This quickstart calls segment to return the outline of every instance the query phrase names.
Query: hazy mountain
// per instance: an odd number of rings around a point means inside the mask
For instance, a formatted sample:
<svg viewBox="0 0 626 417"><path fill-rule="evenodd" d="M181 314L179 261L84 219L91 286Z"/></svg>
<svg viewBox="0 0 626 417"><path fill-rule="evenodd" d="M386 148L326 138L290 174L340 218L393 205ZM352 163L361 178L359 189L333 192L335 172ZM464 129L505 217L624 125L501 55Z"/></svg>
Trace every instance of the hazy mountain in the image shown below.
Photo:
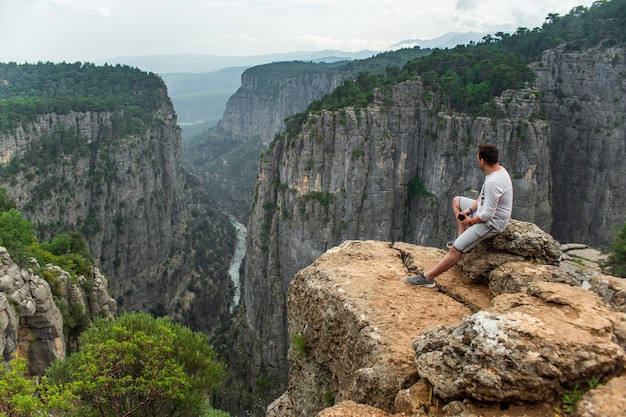
<svg viewBox="0 0 626 417"><path fill-rule="evenodd" d="M174 105L178 118L179 125L183 128L183 140L192 136L217 123L223 115L228 99L241 85L241 74L248 68L273 62L288 61L334 62L346 60L350 61L372 57L380 52L367 50L354 53L334 50L305 51L249 56L234 56L203 54L171 54L136 56L128 56L109 58L94 62L99 65L107 63L112 65L123 64L161 75L167 86L169 95ZM409 48L413 46L419 46L423 48L445 48L480 40L485 34L452 32L432 40L417 39L401 41L393 45L393 49Z"/></svg>
<svg viewBox="0 0 626 417"><path fill-rule="evenodd" d="M217 71L202 73L167 73L161 75L168 88L168 93L174 105L178 118L178 122L183 129L183 140L217 123L222 116L228 100L237 90L241 84L241 76L247 67L228 67Z"/></svg>
<svg viewBox="0 0 626 417"><path fill-rule="evenodd" d="M403 40L393 45L394 48L403 48L415 46L419 46L423 48L453 48L458 45L465 45L470 43L471 41L476 42L481 41L482 39L487 33L468 32L468 33L451 32L434 39L413 39Z"/></svg>
<svg viewBox="0 0 626 417"><path fill-rule="evenodd" d="M382 51L372 51L366 50L358 52L347 52L335 50L325 50L321 51L301 51L248 56L215 55L209 54L163 54L155 55L114 57L96 61L95 64L124 64L160 74L175 73L207 73L230 67L250 67L273 62L297 60L319 62L335 62L339 60L351 60L368 58ZM451 48L461 44L467 44L471 41L479 42L486 33L468 32L469 33L451 32L434 39L409 39L400 41L392 46L392 50L416 46L424 48Z"/></svg>
<svg viewBox="0 0 626 417"><path fill-rule="evenodd" d="M249 67L279 61L290 61L295 60L321 62L334 62L338 60L348 60L368 58L377 53L377 51L363 51L354 53L330 50L322 51L304 51L272 54L248 56L233 56L202 54L173 54L117 57L96 61L95 64L126 64L147 71L154 72L159 74L183 72L188 73L201 73L214 71L229 67Z"/></svg>

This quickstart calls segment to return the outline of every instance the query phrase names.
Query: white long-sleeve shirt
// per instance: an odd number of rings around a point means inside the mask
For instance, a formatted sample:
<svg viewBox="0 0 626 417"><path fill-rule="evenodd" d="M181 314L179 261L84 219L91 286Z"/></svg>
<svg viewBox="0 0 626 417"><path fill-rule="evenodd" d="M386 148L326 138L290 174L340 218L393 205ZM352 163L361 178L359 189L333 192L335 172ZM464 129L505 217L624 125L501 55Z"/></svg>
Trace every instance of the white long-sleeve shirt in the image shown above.
<svg viewBox="0 0 626 417"><path fill-rule="evenodd" d="M504 167L500 166L501 169L497 170L486 176L481 191L478 201L477 214L482 221L495 228L498 232L502 232L506 227L510 219L513 205L513 190L511 178L508 172Z"/></svg>

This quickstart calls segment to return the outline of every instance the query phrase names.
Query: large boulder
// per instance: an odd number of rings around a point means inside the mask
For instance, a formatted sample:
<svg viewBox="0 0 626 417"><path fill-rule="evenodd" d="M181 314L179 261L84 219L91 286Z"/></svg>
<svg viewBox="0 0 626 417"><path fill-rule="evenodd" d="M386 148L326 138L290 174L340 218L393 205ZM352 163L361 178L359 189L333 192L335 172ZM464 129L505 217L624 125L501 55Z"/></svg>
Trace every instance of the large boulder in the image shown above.
<svg viewBox="0 0 626 417"><path fill-rule="evenodd" d="M291 368L288 391L294 415L313 415L333 403L350 400L393 412L395 398L399 389L409 387L420 379L414 365L410 340L431 327L455 324L471 313L470 309L445 294L435 291L419 291L403 282L403 278L410 273L402 255L408 251L419 252L422 263L434 264L442 252L432 248L419 248L409 245L370 241L348 241L330 250L297 274L291 284L287 301L290 342L289 357Z"/></svg>
<svg viewBox="0 0 626 417"><path fill-rule="evenodd" d="M510 262L520 261L551 265L559 265L563 257L559 243L551 236L532 223L524 222L512 219L505 230L494 238L483 241L471 251L463 256L459 263L463 270L467 279L476 282L489 282L489 273L501 265Z"/></svg>
<svg viewBox="0 0 626 417"><path fill-rule="evenodd" d="M469 398L481 401L517 402L550 401L576 384L585 384L593 378L604 380L623 373L626 369L626 315L609 310L598 296L583 289L562 284L536 282L528 286L526 293L506 294L495 298L491 309L481 311L463 319L459 324L437 328L420 335L413 343L416 351L416 363L419 374L433 385L436 394L444 399Z"/></svg>

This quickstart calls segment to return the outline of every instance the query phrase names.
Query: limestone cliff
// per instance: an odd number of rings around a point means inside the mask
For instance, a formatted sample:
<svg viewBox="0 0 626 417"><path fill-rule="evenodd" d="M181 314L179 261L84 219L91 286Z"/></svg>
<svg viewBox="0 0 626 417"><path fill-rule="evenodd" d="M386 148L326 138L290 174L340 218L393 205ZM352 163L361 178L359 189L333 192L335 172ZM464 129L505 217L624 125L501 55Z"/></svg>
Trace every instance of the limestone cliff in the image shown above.
<svg viewBox="0 0 626 417"><path fill-rule="evenodd" d="M41 375L52 360L65 357L68 348L76 348L77 334L63 320L63 312L77 324L85 326L96 318L113 318L117 311L117 305L108 292L108 281L98 268L94 268L90 277L81 276L74 278L67 272L53 265L46 265L44 269L54 281L52 286L38 275L34 274L32 269L24 269L15 264L4 247L0 247L0 352L5 360L11 359L16 353L28 359L28 372L34 375Z"/></svg>
<svg viewBox="0 0 626 417"><path fill-rule="evenodd" d="M621 416L626 402L620 388L626 379L626 316L620 306L591 291L599 280L613 282L615 293L622 297L626 288L621 279L600 275L597 267L583 267L581 262L564 262L558 242L531 223L513 221L504 233L476 248L476 258L464 258L464 262L438 277L436 289L414 288L403 282L405 276L431 267L445 254L444 250L395 242L365 241L347 241L331 249L297 274L292 282L287 300L291 367L288 390L268 408L267 417L314 416L422 416L433 415L442 409L447 416L482 416L525 415L552 417L562 405L561 396L577 385L587 390L592 379L607 385L589 392L577 406L575 415ZM474 259L481 259L484 279L476 280ZM519 284L502 291L502 283L511 281Z"/></svg>
<svg viewBox="0 0 626 417"><path fill-rule="evenodd" d="M284 128L284 119L291 114L305 110L310 102L330 92L352 73L329 70L325 71L311 63L293 62L268 64L248 69L243 73L241 86L229 100L223 117L218 125L186 144L185 149L185 166L200 176L227 211L235 215L244 223L253 198L251 185L258 172L258 154L265 149L276 133ZM286 73L280 69L287 67Z"/></svg>
<svg viewBox="0 0 626 417"><path fill-rule="evenodd" d="M373 73L384 73L387 67L402 66L407 61L430 52L418 47L383 53L370 58L351 62L321 63L295 61L291 62L276 62L247 69L241 76L241 86L228 101L223 117L216 127L212 128L184 144L184 165L204 180L228 211L238 216L244 222L253 199L252 185L258 172L258 155L285 126L285 119L293 114L304 111L310 103L331 92L346 80L355 78L359 71L367 71Z"/></svg>
<svg viewBox="0 0 626 417"><path fill-rule="evenodd" d="M275 134L284 128L284 119L288 116L304 110L313 101L332 91L353 74L349 72L330 69L324 70L316 66L311 69L311 63L299 62L270 64L254 67L245 71L241 79L241 86L235 94L229 99L224 116L219 123L219 127L230 133L234 140L248 140L253 137L269 143ZM281 72L281 68L288 68L287 73Z"/></svg>
<svg viewBox="0 0 626 417"><path fill-rule="evenodd" d="M158 107L146 118L140 119L120 111L83 111L75 109L64 114L40 114L31 122L23 122L15 129L0 133L0 160L11 169L11 176L0 178L0 184L15 201L19 209L35 227L39 238L46 241L59 232L75 229L81 231L98 266L111 280L111 291L123 309L145 311L179 320L193 328L212 334L228 314L232 284L227 270L235 243L235 232L227 216L213 209L204 189L197 179L183 169L180 130L176 122L176 115L163 84L160 90L145 92L160 97Z"/></svg>
<svg viewBox="0 0 626 417"><path fill-rule="evenodd" d="M555 237L564 241L583 242L599 247L606 247L614 240L616 228L626 222L626 194L621 191L625 188L626 168L623 162L626 148L626 47L597 48L572 52L563 47L545 51L540 61L531 66L537 74L537 85L542 93L542 108L547 114L551 129L551 145L553 188L552 192L553 210L552 214L553 222L552 232Z"/></svg>

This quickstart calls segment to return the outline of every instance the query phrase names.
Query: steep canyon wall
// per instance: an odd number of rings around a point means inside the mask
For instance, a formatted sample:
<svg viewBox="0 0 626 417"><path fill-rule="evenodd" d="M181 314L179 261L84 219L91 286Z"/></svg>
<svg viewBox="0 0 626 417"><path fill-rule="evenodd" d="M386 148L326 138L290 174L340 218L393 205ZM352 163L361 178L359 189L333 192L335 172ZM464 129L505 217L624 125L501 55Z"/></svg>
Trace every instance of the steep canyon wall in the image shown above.
<svg viewBox="0 0 626 417"><path fill-rule="evenodd" d="M551 146L553 185L553 223L552 234L559 240L583 242L606 249L615 237L616 227L621 227L626 219L626 195L623 191L626 187L623 159L626 152L626 47L600 48L571 52L562 47L544 52L541 61L532 66L537 75L537 85L542 93L542 106L548 117L552 132Z"/></svg>
<svg viewBox="0 0 626 417"><path fill-rule="evenodd" d="M532 65L538 77L535 89L505 92L497 101L500 117L475 117L443 111L437 96L425 94L419 81L398 84L389 92L379 91L373 106L358 110L351 108L310 117L298 135L282 134L261 158L253 209L249 220L242 321L250 329L243 338L252 366L282 382L287 373L286 292L294 275L331 247L349 239L399 241L438 247L455 235L449 205L453 195L475 196L484 176L476 167L476 145L481 142L495 143L501 150L501 160L513 176L515 191L514 218L534 223L563 242L577 241L604 248L613 240L615 226L626 221L622 189L624 145L625 49L619 48L569 52L559 49L544 52L542 61Z"/></svg>
<svg viewBox="0 0 626 417"><path fill-rule="evenodd" d="M11 176L0 179L0 186L5 187L27 219L33 223L40 239L46 240L58 233L72 229L81 230L99 268L111 279L111 290L122 310L140 310L160 315L167 314L196 329L212 333L227 316L230 302L224 295L230 293L232 286L228 273L228 264L234 248L235 234L227 216L212 209L205 192L199 181L183 169L181 137L173 107L164 88L160 106L148 121L129 118L122 112L82 112L77 109L66 114L40 114L35 121L23 124L13 131L0 134L0 161L14 168ZM135 123L132 133L120 133L120 127Z"/></svg>

